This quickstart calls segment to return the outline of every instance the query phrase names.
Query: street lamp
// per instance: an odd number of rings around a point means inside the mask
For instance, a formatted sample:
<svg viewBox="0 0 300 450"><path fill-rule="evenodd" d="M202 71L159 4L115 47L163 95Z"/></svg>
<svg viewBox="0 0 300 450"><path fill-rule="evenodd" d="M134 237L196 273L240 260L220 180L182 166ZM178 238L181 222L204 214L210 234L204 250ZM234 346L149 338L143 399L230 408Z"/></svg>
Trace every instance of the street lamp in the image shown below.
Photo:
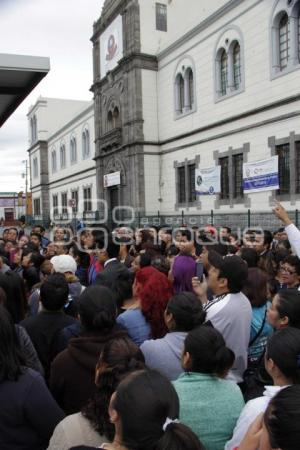
<svg viewBox="0 0 300 450"><path fill-rule="evenodd" d="M25 173L22 173L22 178L25 178L25 222L27 225L28 208L27 209L28 200L27 195L28 197L28 161L26 160L22 160L22 163L25 164Z"/></svg>

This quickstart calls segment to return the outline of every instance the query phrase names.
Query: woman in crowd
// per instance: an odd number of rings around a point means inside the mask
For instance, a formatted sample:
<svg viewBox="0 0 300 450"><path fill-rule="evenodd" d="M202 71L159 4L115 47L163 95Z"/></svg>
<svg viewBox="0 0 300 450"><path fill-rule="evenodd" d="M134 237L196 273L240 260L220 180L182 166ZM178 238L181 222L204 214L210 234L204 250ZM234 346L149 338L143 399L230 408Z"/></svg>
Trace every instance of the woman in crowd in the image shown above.
<svg viewBox="0 0 300 450"><path fill-rule="evenodd" d="M300 430L299 426L300 416L300 385L294 385L282 389L277 395L273 397L264 415L260 415L250 427L244 439L240 445L236 450L267 450L298 450L300 447Z"/></svg>
<svg viewBox="0 0 300 450"><path fill-rule="evenodd" d="M83 408L81 412L66 417L63 421L58 424L50 441L48 450L67 450L73 446L82 444L91 445L99 445L104 442L113 440L115 432L113 424L109 420L108 409L111 396L116 389L121 380L123 379L130 373L144 368L144 359L142 354L138 347L127 336L122 336L109 341L104 345L97 365L95 378L96 390L94 397Z"/></svg>
<svg viewBox="0 0 300 450"><path fill-rule="evenodd" d="M115 436L112 444L103 444L98 448L114 450L205 450L198 438L188 427L178 422L179 410L179 401L175 390L171 383L165 377L154 371L143 370L130 375L120 383L116 391L112 396L109 409L110 420L115 425ZM90 447L75 447L80 450Z"/></svg>
<svg viewBox="0 0 300 450"><path fill-rule="evenodd" d="M283 283L288 289L293 288L298 288L300 284L300 261L298 257L293 255L291 255L286 258L283 261L280 268L282 274L281 278Z"/></svg>
<svg viewBox="0 0 300 450"><path fill-rule="evenodd" d="M292 327L287 327L274 333L268 340L265 359L265 368L273 380L274 386L266 386L263 396L249 401L242 411L235 428L232 439L226 445L225 450L234 450L240 444L252 422L257 418L257 416L265 411L272 397L285 387L294 384L300 384L300 363L299 359L300 351L300 330Z"/></svg>
<svg viewBox="0 0 300 450"><path fill-rule="evenodd" d="M280 290L275 296L267 311L267 320L270 325L276 329L280 329L289 326L297 328L300 328L300 292L296 289L286 289L284 290Z"/></svg>
<svg viewBox="0 0 300 450"><path fill-rule="evenodd" d="M104 344L108 341L117 337L126 335L126 332L119 329L116 324L116 304L113 294L110 289L96 285L86 288L79 298L79 312L81 324L83 329L79 337L70 340L67 349L58 354L51 366L50 388L58 403L67 414L71 414L79 411L87 401L95 393L94 374L95 368L99 355Z"/></svg>
<svg viewBox="0 0 300 450"><path fill-rule="evenodd" d="M151 368L157 370L171 380L175 380L182 373L181 358L184 345L184 341L188 332L203 323L206 315L198 298L194 293L186 292L181 293L173 296L168 303L165 311L164 318L168 332L163 338L148 340L141 345L141 349L145 357L146 365Z"/></svg>
<svg viewBox="0 0 300 450"><path fill-rule="evenodd" d="M56 425L61 421L64 415L50 394L43 379L40 374L24 366L25 362L21 353L14 325L8 312L4 307L0 305L0 402L1 406L0 411L0 445L2 450L42 450L46 449L50 438Z"/></svg>
<svg viewBox="0 0 300 450"><path fill-rule="evenodd" d="M257 366L264 352L268 336L273 333L273 329L266 319L268 306L271 304L267 300L267 276L260 268L248 268L248 277L245 283L242 291L250 301L252 308L252 315L251 330L248 354L248 367Z"/></svg>
<svg viewBox="0 0 300 450"><path fill-rule="evenodd" d="M178 245L180 252L173 261L169 274L170 281L172 281L175 294L185 291L193 291L192 283L192 279L196 274L196 264L194 255L195 249L195 245L191 234L189 230L183 230L178 233Z"/></svg>
<svg viewBox="0 0 300 450"><path fill-rule="evenodd" d="M19 276L19 275L11 271L9 271L4 274L0 274L0 287L2 287L5 292L7 300L5 305L11 315L13 319L14 323L18 323L24 319L27 309L27 305L25 289L23 281Z"/></svg>
<svg viewBox="0 0 300 450"><path fill-rule="evenodd" d="M140 345L147 339L151 337L155 339L163 337L167 331L164 321L164 312L168 301L172 294L171 287L166 276L153 267L146 266L136 272L133 288L133 296L135 300L129 309L118 317L117 322L123 327L127 329L128 333L134 342Z"/></svg>
<svg viewBox="0 0 300 450"><path fill-rule="evenodd" d="M224 379L233 365L234 355L232 351L226 347L224 339L218 331L208 326L203 325L191 331L185 339L182 363L185 372L174 383L180 402L180 420L191 428L201 440L207 450L223 450L226 442L231 437L235 424L244 405L243 396L238 386L233 382Z"/></svg>

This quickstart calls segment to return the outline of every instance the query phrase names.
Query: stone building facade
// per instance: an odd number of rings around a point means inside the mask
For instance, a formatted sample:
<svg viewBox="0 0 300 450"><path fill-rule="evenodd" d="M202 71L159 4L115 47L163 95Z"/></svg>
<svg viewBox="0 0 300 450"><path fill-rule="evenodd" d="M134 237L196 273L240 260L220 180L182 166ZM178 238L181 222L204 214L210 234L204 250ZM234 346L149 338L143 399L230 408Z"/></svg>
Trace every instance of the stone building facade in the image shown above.
<svg viewBox="0 0 300 450"><path fill-rule="evenodd" d="M208 221L212 211L216 221L233 223L246 218L249 209L257 222L265 218L268 226L271 208L275 195L290 210L298 207L300 196L300 83L300 41L299 0L214 0L210 2L188 1L188 8L185 2L174 0L105 0L100 20L95 22L92 39L94 50L94 76L96 159L98 196L107 200L110 209L116 205L131 206L142 216L169 216L202 217ZM274 153L279 156L280 191L243 194L242 163L270 158ZM215 166L221 165L221 195L196 197L194 186L195 169ZM119 186L104 187L103 176L116 171L121 171L121 182ZM121 52L115 55L118 46Z"/></svg>

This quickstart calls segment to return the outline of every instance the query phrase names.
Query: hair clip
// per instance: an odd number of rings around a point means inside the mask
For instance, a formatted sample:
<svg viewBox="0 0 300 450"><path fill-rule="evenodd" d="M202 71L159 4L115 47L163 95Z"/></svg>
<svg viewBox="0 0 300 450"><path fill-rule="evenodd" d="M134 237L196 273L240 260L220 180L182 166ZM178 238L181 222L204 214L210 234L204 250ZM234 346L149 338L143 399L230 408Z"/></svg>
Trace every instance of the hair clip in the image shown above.
<svg viewBox="0 0 300 450"><path fill-rule="evenodd" d="M179 420L177 419L172 419L168 417L167 418L163 426L163 431L166 431L167 427L172 423L179 423Z"/></svg>

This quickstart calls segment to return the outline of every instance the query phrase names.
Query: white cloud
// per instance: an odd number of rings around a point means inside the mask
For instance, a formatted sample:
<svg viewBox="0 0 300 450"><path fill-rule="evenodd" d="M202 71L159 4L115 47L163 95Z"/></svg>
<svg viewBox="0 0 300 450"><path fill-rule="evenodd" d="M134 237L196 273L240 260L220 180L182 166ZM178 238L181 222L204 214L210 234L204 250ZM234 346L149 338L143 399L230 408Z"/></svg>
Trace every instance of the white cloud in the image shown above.
<svg viewBox="0 0 300 450"><path fill-rule="evenodd" d="M0 15L1 19L0 28L0 53L9 53L50 57L51 70L48 74L8 120L0 130L0 160L1 164L0 191L17 191L24 181L21 179L22 165L21 161L27 157L28 140L26 115L30 106L35 103L38 96L87 100L93 99L90 90L93 75L92 64L92 45L90 41L93 31L93 24L100 16L103 0L0 0Z"/></svg>

